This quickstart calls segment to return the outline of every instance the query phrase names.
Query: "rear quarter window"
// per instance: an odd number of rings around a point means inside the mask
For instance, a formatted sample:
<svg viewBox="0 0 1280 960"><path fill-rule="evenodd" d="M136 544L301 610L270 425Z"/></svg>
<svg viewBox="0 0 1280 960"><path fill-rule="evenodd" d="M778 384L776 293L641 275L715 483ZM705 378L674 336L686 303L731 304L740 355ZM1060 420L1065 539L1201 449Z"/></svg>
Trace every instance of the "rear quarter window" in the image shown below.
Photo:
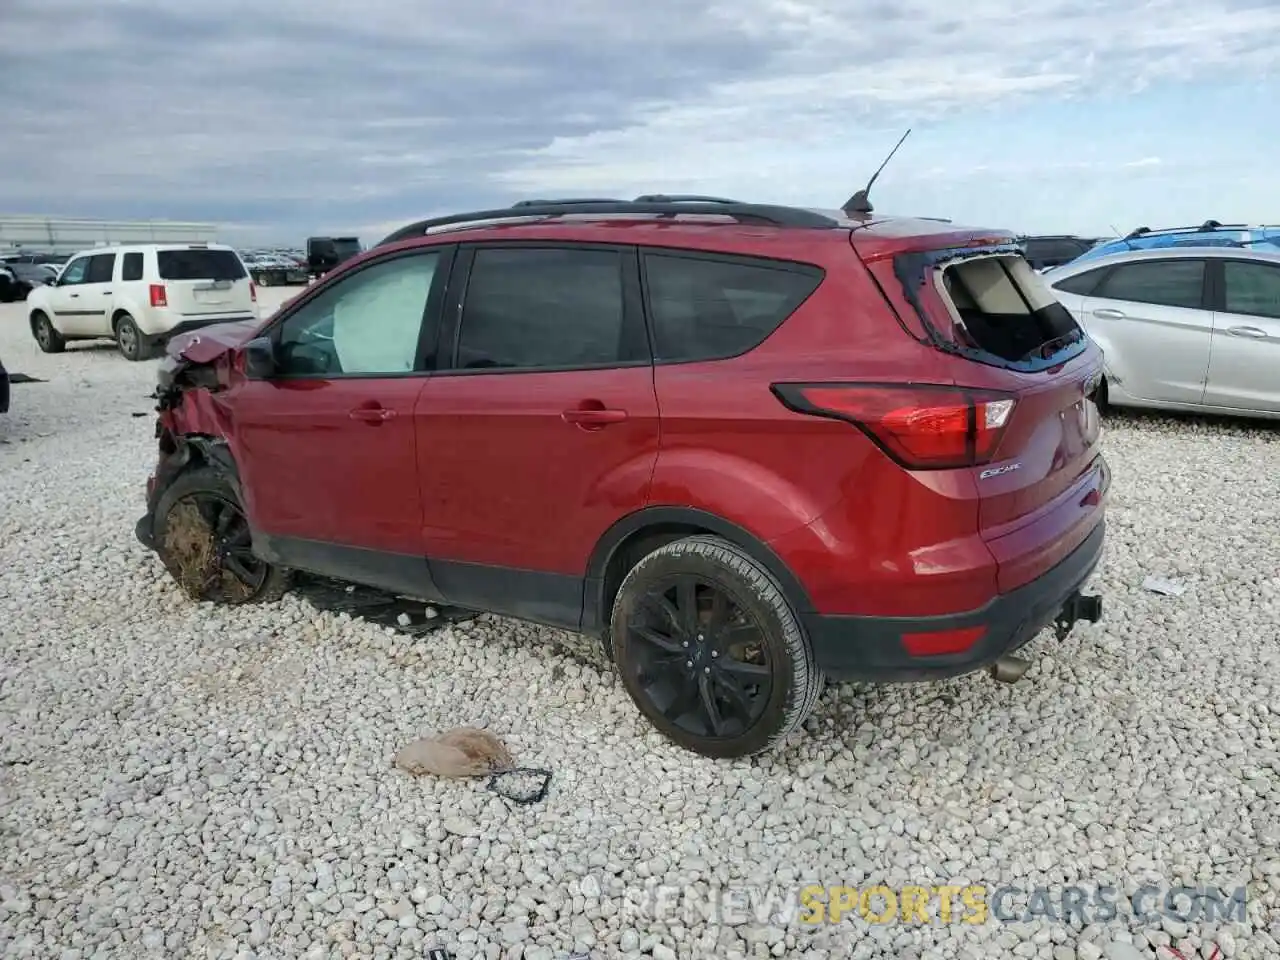
<svg viewBox="0 0 1280 960"><path fill-rule="evenodd" d="M1054 289L1073 294L1084 296L1091 295L1110 268L1104 267L1087 271L1059 281L1051 281L1050 286Z"/></svg>
<svg viewBox="0 0 1280 960"><path fill-rule="evenodd" d="M654 339L656 361L690 361L720 359L740 355L759 345L815 291L824 277L820 267L764 261L731 260L662 253L645 253L644 265L649 309Z"/></svg>
<svg viewBox="0 0 1280 960"><path fill-rule="evenodd" d="M143 255L140 251L139 252L126 253L123 258L121 279L124 281L135 281L143 279Z"/></svg>
<svg viewBox="0 0 1280 960"><path fill-rule="evenodd" d="M166 280L203 280L214 281L225 280L232 281L244 278L246 273L242 263L234 250L193 249L163 250L157 252L158 276Z"/></svg>

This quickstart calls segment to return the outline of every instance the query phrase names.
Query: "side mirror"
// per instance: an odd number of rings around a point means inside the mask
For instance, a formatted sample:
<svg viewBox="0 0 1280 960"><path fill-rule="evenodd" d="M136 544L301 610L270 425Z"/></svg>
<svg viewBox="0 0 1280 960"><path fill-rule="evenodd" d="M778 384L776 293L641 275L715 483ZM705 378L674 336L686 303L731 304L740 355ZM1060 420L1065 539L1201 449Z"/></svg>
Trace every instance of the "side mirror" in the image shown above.
<svg viewBox="0 0 1280 960"><path fill-rule="evenodd" d="M273 341L268 337L257 337L245 344L244 349L246 375L251 379L267 379L274 375L277 370L276 353Z"/></svg>

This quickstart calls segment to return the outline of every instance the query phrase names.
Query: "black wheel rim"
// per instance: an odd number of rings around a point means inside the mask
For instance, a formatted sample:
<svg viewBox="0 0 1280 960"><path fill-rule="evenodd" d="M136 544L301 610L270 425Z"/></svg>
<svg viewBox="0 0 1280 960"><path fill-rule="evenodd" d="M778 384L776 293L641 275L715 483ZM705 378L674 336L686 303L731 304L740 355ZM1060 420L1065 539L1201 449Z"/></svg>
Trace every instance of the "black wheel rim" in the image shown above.
<svg viewBox="0 0 1280 960"><path fill-rule="evenodd" d="M247 599L262 588L270 573L270 566L252 552L252 535L247 519L238 505L227 497L211 492L191 493L175 503L167 522L169 536L167 544L181 580L194 594L210 599L217 597L227 600Z"/></svg>
<svg viewBox="0 0 1280 960"><path fill-rule="evenodd" d="M47 347L51 344L50 327L50 323L43 317L37 321L36 328L36 334L38 342L42 347Z"/></svg>
<svg viewBox="0 0 1280 960"><path fill-rule="evenodd" d="M628 638L633 647L635 678L643 695L666 720L687 733L703 738L730 739L744 735L760 718L769 702L773 684L773 660L763 627L729 591L707 579L682 575L658 581L638 602L627 622Z"/></svg>

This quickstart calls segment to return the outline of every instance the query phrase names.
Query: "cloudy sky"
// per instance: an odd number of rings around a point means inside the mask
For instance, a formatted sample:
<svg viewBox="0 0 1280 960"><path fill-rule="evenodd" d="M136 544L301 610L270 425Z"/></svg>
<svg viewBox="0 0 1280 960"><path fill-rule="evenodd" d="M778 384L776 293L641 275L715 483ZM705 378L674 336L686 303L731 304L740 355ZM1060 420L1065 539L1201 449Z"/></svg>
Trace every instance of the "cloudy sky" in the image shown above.
<svg viewBox="0 0 1280 960"><path fill-rule="evenodd" d="M0 213L217 220L234 240L300 241L310 233L354 229L368 242L419 216L506 203L519 197L694 192L817 206L839 205L863 182L908 125L914 132L875 187L876 209L1033 231L1100 233L1205 220L1280 221L1276 134L1280 126L1280 0L560 0L0 0Z"/></svg>

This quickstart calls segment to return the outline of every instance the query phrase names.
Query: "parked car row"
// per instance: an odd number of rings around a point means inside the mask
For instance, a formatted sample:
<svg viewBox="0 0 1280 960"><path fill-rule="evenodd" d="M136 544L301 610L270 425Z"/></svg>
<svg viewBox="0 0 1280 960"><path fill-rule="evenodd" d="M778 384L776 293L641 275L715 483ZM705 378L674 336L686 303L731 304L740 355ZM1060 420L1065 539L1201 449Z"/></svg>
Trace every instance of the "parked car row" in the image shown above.
<svg viewBox="0 0 1280 960"><path fill-rule="evenodd" d="M304 258L299 254L295 255L287 252L267 251L241 252L241 257L253 280L260 286L275 286L291 284L306 284L310 278L310 273Z"/></svg>
<svg viewBox="0 0 1280 960"><path fill-rule="evenodd" d="M1021 236L1018 241L1025 257L1034 269L1042 272L1048 269L1070 262L1079 257L1100 243L1105 242L1105 238L1089 238L1070 235Z"/></svg>
<svg viewBox="0 0 1280 960"><path fill-rule="evenodd" d="M0 262L0 302L14 302L24 300L32 289L52 283L57 278L58 268L54 265L14 260Z"/></svg>

